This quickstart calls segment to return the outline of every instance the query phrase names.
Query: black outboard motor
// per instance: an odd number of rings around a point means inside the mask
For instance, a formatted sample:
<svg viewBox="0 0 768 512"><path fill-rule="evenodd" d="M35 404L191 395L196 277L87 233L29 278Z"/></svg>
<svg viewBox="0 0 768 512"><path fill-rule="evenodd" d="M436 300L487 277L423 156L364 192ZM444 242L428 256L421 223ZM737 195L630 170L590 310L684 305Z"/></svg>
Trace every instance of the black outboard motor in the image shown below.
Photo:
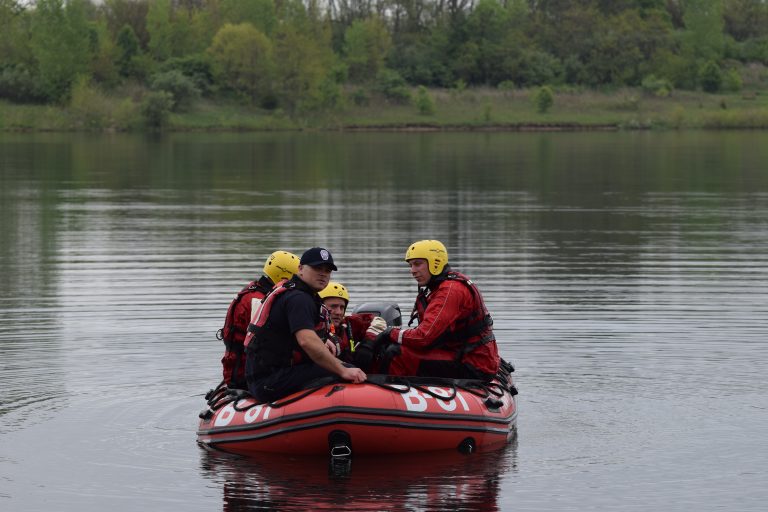
<svg viewBox="0 0 768 512"><path fill-rule="evenodd" d="M361 304L354 309L353 313L372 313L385 319L389 327L398 327L402 326L402 316L400 308L397 303L377 302L369 302Z"/></svg>

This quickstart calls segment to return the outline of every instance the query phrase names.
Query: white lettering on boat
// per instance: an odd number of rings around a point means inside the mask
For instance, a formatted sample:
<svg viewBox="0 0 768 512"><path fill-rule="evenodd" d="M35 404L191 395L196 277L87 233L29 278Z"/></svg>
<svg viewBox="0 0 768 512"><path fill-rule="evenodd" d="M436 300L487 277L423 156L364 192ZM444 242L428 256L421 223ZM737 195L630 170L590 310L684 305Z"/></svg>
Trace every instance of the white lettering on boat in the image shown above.
<svg viewBox="0 0 768 512"><path fill-rule="evenodd" d="M262 420L268 419L271 408L269 407L265 407L265 404L260 404L250 408L245 412L244 417L244 421L247 423L252 423L256 421L263 410Z"/></svg>
<svg viewBox="0 0 768 512"><path fill-rule="evenodd" d="M246 423L252 423L257 419L263 408L263 404L249 408L245 413L243 418Z"/></svg>
<svg viewBox="0 0 768 512"><path fill-rule="evenodd" d="M466 401L462 394L459 392L457 392L456 395L459 400L461 403L465 411L469 411L470 410L469 406Z"/></svg>
<svg viewBox="0 0 768 512"><path fill-rule="evenodd" d="M430 393L441 397L447 398L452 395L453 391L448 391L447 389L435 387L427 387L429 393L423 393L413 388L406 393L399 395L403 398L407 410L414 412L425 412L428 408L428 404L427 399L435 398ZM446 400L440 399L436 399L437 404L444 410L448 412L456 411L457 406L456 399ZM464 411L469 411L470 408L466 400L458 390L456 396Z"/></svg>
<svg viewBox="0 0 768 512"><path fill-rule="evenodd" d="M427 403L425 397L420 394L416 389L411 388L407 393L401 394L405 402L406 408L408 411L421 412L425 411L427 408Z"/></svg>
<svg viewBox="0 0 768 512"><path fill-rule="evenodd" d="M449 412L456 409L456 403L454 399L448 401L440 400L436 400L439 405L445 410ZM436 395L446 398L450 396L449 392L443 388L431 387L426 388Z"/></svg>
<svg viewBox="0 0 768 512"><path fill-rule="evenodd" d="M236 412L231 402L221 409L216 415L214 423L214 427L227 426L232 420L235 416Z"/></svg>

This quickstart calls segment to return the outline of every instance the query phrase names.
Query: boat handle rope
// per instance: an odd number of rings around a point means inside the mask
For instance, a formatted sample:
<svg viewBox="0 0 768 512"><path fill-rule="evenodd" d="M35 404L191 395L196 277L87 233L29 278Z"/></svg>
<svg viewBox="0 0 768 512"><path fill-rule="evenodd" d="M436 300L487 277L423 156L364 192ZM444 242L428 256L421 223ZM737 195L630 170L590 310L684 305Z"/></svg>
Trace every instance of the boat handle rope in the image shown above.
<svg viewBox="0 0 768 512"><path fill-rule="evenodd" d="M244 406L238 405L242 401L253 397L245 390L227 388L223 382L218 387L209 391L206 395L208 408L203 410L198 416L202 418L207 418L227 404L232 403L233 409L238 412L244 412L255 406L264 404L256 401L251 402ZM320 385L309 389L297 396L281 402L271 402L266 404L272 408L280 408L295 402L326 386Z"/></svg>
<svg viewBox="0 0 768 512"><path fill-rule="evenodd" d="M205 398L209 403L216 394L221 393L226 391L226 385L223 379L217 386L216 388L211 389L205 394Z"/></svg>
<svg viewBox="0 0 768 512"><path fill-rule="evenodd" d="M408 380L408 378L399 377L395 379L385 377L384 379L378 378L371 379L369 375L369 379L366 382L391 391L403 394L408 393L412 388L438 399L448 402L454 399L459 389L483 399L493 396L499 398L503 397L504 393L508 390L513 396L517 394L517 390L512 386L507 387L499 383L486 383L479 380L459 379L455 380L451 379L447 379L433 378L434 382L414 383ZM432 391L426 386L430 385L450 388L453 392L446 396Z"/></svg>
<svg viewBox="0 0 768 512"><path fill-rule="evenodd" d="M247 411L249 409L258 405L268 405L270 408L275 409L283 407L300 400L326 386L325 383L308 389L299 395L282 401L266 402L262 403L257 401L252 402L243 407L239 407L238 404L241 399L254 398L246 390L236 390L241 393L233 400L233 408L239 412Z"/></svg>
<svg viewBox="0 0 768 512"><path fill-rule="evenodd" d="M495 384L487 384L477 380L459 380L435 378L423 380L432 381L418 384L411 382L408 378L400 377L394 378L384 376L383 380L380 376L369 376L367 382L388 390L404 394L409 392L412 388L438 399L448 402L454 399L459 389L484 399L492 395L499 397L503 396L503 392L504 388ZM426 386L430 384L450 388L453 392L447 396L433 392Z"/></svg>
<svg viewBox="0 0 768 512"><path fill-rule="evenodd" d="M277 401L268 403L269 407L274 408L280 408L295 402L306 397L320 389L325 387L327 384L323 384L308 389L303 393L292 398L281 401ZM249 406L249 408L258 405L254 403Z"/></svg>
<svg viewBox="0 0 768 512"><path fill-rule="evenodd" d="M393 382L388 382L386 378L382 381L375 378L371 380L370 375L366 383L385 389L399 393L403 395L411 390L411 388L416 389L432 397L448 402L456 398L456 386L452 384L450 386L453 392L448 396L444 396L434 392L428 388L422 386L411 382L406 378L401 377ZM403 387L398 387L396 386L405 386Z"/></svg>
<svg viewBox="0 0 768 512"><path fill-rule="evenodd" d="M518 394L517 390L514 385L505 386L500 383L508 380L510 374L515 368L504 360L496 375L500 382L487 383L479 380L458 380L437 378L423 379L425 383L415 383L404 377L397 377L382 375L369 375L366 382L390 391L402 394L408 393L412 388L435 398L447 402L455 399L458 388L483 399L493 396L500 398L508 391L513 396ZM199 414L200 418L208 417L227 404L232 403L235 411L242 412L261 404L257 402L252 402L243 407L239 406L239 402L252 397L246 390L234 389L228 389L224 380L215 388L210 390L205 396L208 407ZM302 399L327 385L323 384L306 389L302 394L286 400L267 403L272 408L280 408ZM430 384L449 388L453 391L447 397L435 392L426 387Z"/></svg>
<svg viewBox="0 0 768 512"><path fill-rule="evenodd" d="M370 375L366 382L388 390L402 394L408 393L412 388L436 398L447 402L455 398L457 391L456 386L452 383L434 382L434 384L452 388L452 392L448 397L434 392L428 388L418 384L413 383L404 377L398 377L394 378L386 376L381 377L376 375Z"/></svg>

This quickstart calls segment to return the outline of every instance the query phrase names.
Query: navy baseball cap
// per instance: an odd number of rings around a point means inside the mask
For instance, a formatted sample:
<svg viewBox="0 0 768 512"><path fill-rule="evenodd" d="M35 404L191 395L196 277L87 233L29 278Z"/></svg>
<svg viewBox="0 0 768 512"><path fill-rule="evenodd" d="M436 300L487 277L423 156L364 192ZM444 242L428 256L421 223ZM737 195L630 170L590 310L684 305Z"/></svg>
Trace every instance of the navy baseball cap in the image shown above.
<svg viewBox="0 0 768 512"><path fill-rule="evenodd" d="M314 247L304 252L300 260L300 265L309 265L314 267L326 265L330 267L333 271L339 270L334 263L331 253L326 249L319 247Z"/></svg>

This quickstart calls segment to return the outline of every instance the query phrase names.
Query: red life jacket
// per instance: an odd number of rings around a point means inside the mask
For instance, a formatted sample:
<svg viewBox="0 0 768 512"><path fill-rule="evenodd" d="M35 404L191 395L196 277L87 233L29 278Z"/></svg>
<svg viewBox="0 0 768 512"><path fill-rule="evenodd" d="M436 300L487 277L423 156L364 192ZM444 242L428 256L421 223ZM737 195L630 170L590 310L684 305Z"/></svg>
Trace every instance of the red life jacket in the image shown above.
<svg viewBox="0 0 768 512"><path fill-rule="evenodd" d="M349 359L350 349L350 343L348 333L345 325L343 324L337 329L335 325L331 322L328 340L333 342L336 347L336 356L340 359L346 361Z"/></svg>
<svg viewBox="0 0 768 512"><path fill-rule="evenodd" d="M449 271L443 276L436 276L432 281L436 285L445 280L451 280L460 282L467 286L473 295L475 307L469 316L459 320L447 329L436 338L429 348L438 348L456 353L456 362L462 362L464 356L483 345L496 341L492 328L493 320L485 305L482 295L476 286L467 276L455 271ZM430 288L425 288L418 294L409 326L417 316L421 320L428 305L427 297L430 292Z"/></svg>
<svg viewBox="0 0 768 512"><path fill-rule="evenodd" d="M354 358L357 347L366 338L366 331L375 316L373 313L355 313L345 317L337 329L335 325L331 324L330 329L329 340L333 341L337 346L337 357L342 361L354 364Z"/></svg>
<svg viewBox="0 0 768 512"><path fill-rule="evenodd" d="M242 388L246 387L245 376L245 355L243 342L247 332L247 323L243 323L241 315L235 314L243 308L250 312L250 302L253 298L260 300L272 290L272 280L263 275L259 280L252 281L241 290L230 304L225 319L224 326L216 332L217 339L222 340L225 346L225 353L221 360L224 380L229 388Z"/></svg>
<svg viewBox="0 0 768 512"><path fill-rule="evenodd" d="M278 298L284 294L301 292L310 294L318 306L319 314L314 330L323 341L327 340L330 332L330 312L323 304L318 294L295 275L292 279L273 289L263 300L253 313L244 342L246 353L246 359L253 359L254 374L260 374L273 371L278 368L310 361L310 359L299 345L293 335L287 343L285 339L280 339L270 327L270 314L273 306Z"/></svg>

